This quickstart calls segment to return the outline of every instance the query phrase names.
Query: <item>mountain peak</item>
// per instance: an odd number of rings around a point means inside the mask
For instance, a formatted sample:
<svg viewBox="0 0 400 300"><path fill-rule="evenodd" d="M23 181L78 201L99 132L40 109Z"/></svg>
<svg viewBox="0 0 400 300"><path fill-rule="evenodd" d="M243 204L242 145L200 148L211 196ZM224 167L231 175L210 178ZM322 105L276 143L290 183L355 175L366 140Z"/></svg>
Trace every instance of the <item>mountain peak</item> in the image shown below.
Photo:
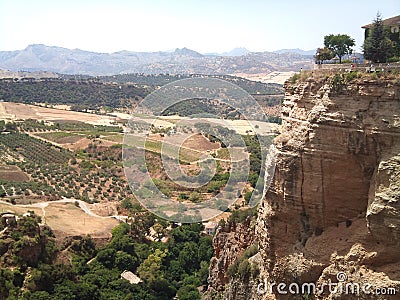
<svg viewBox="0 0 400 300"><path fill-rule="evenodd" d="M193 50L189 49L185 47L180 49L178 48L175 49L174 54L181 55L196 57L202 57L203 55Z"/></svg>
<svg viewBox="0 0 400 300"><path fill-rule="evenodd" d="M48 46L40 44L30 45L23 50L9 51L0 51L0 69L38 71L42 70L46 71L70 74L109 75L121 73L135 73L158 74L164 73L183 74L224 74L247 73L267 73L273 70L293 71L299 69L299 61L304 69L312 67L313 59L289 55L280 55L273 53L266 52L246 56L250 59L243 60L242 56L249 52L243 47L234 49L224 56L220 54L212 55L203 55L186 47L176 49L172 52L140 52L122 51L114 53L106 53L90 52L85 50L71 49L54 46ZM214 56L220 56L217 60Z"/></svg>
<svg viewBox="0 0 400 300"><path fill-rule="evenodd" d="M251 52L247 49L243 47L237 47L233 49L226 54L229 56L242 56L247 54Z"/></svg>

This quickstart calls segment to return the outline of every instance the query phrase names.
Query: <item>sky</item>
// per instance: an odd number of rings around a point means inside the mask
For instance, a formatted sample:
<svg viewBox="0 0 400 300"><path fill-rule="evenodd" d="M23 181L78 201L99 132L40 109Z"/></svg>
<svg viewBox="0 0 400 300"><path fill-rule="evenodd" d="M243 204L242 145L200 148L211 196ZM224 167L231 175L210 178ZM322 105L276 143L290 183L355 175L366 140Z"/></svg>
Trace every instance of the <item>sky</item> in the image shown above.
<svg viewBox="0 0 400 300"><path fill-rule="evenodd" d="M236 0L149 0L114 0L110 1L76 0L63 1L51 0L0 0L0 51L21 50L31 44L42 44L67 48L109 53L123 50L136 51L163 51L185 47L203 53L228 51L236 47L244 47L251 51L270 51L297 48L305 50L315 49L323 45L323 37L328 34L347 34L356 40L355 51L361 51L363 32L361 26L371 23L379 10L384 19L400 14L400 0L340 0L334 1L300 0L296 1L286 0L269 1L255 0L240 1Z"/></svg>

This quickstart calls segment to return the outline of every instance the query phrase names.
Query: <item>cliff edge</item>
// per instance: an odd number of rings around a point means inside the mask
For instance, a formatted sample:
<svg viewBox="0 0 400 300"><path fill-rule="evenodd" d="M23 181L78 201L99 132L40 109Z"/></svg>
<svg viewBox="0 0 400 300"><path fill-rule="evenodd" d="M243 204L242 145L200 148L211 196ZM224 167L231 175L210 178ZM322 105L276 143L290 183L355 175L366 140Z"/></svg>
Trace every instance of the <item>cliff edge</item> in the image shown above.
<svg viewBox="0 0 400 300"><path fill-rule="evenodd" d="M256 222L254 243L258 243L260 275L249 281L248 292L242 299L399 299L400 293L400 79L394 75L383 77L339 74L328 76L315 74L285 83L285 98L282 111L282 133L274 140L278 151L276 168L273 181L265 198L260 205ZM236 281L232 278L222 294L224 299L239 299L230 294L230 286ZM212 281L215 269L210 268L211 287L218 289ZM336 285L336 289L330 288L328 284ZM217 242L216 247L224 246Z"/></svg>

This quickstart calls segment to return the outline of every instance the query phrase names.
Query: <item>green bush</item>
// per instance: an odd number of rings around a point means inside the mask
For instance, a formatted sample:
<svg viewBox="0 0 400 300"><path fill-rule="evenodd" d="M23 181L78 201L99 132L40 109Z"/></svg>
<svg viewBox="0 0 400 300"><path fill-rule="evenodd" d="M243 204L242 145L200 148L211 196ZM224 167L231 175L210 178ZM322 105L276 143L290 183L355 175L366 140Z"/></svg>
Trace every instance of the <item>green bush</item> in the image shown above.
<svg viewBox="0 0 400 300"><path fill-rule="evenodd" d="M343 87L343 79L341 75L339 74L335 74L332 80L331 87L333 92L334 92L338 93L342 91Z"/></svg>
<svg viewBox="0 0 400 300"><path fill-rule="evenodd" d="M258 251L258 246L259 245L255 244L247 248L235 261L232 265L228 267L228 276L231 278L238 276L243 280L248 280L252 275L253 279L259 275L259 269L257 265L255 264L250 264L248 260L251 257L255 255Z"/></svg>
<svg viewBox="0 0 400 300"><path fill-rule="evenodd" d="M345 76L345 80L346 82L350 82L354 79L358 77L358 76L357 72L348 72L350 73L346 73Z"/></svg>
<svg viewBox="0 0 400 300"><path fill-rule="evenodd" d="M390 58L386 61L390 63L391 62L399 62L400 61L400 57L396 56Z"/></svg>
<svg viewBox="0 0 400 300"><path fill-rule="evenodd" d="M291 77L289 78L289 82L293 84L297 82L299 80L300 76L298 73L296 73Z"/></svg>
<svg viewBox="0 0 400 300"><path fill-rule="evenodd" d="M246 192L245 196L244 194L244 198L247 204L248 203L249 203L250 200L252 195L252 192L248 191L250 192Z"/></svg>
<svg viewBox="0 0 400 300"><path fill-rule="evenodd" d="M229 217L229 222L243 223L249 217L255 217L257 214L257 207L252 207L254 208L249 208L245 210L234 210L230 216Z"/></svg>
<svg viewBox="0 0 400 300"><path fill-rule="evenodd" d="M238 274L241 278L246 280L249 279L249 278L251 274L251 268L250 264L246 258L245 260L241 261L238 267Z"/></svg>

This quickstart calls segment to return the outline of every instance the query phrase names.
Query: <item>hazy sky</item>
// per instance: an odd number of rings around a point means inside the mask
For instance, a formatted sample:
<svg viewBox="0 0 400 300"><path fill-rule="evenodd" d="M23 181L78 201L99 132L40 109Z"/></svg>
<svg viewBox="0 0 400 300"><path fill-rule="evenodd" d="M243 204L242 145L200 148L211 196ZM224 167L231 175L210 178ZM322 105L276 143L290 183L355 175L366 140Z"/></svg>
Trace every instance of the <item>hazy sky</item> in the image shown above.
<svg viewBox="0 0 400 300"><path fill-rule="evenodd" d="M235 47L245 47L252 51L270 51L285 48L300 48L306 50L313 49L323 44L323 35L345 33L356 39L356 50L360 51L363 38L363 31L360 27L371 22L379 9L384 19L400 14L400 0L353 0L321 1L306 0L291 1L287 0L265 1L205 0L198 1L184 0L149 0L114 0L110 1L74 0L67 1L47 0L0 0L0 50L11 50L24 49L27 45L40 43L48 45L102 52L113 52L121 50L142 51L155 51L186 47L203 53L228 51Z"/></svg>

